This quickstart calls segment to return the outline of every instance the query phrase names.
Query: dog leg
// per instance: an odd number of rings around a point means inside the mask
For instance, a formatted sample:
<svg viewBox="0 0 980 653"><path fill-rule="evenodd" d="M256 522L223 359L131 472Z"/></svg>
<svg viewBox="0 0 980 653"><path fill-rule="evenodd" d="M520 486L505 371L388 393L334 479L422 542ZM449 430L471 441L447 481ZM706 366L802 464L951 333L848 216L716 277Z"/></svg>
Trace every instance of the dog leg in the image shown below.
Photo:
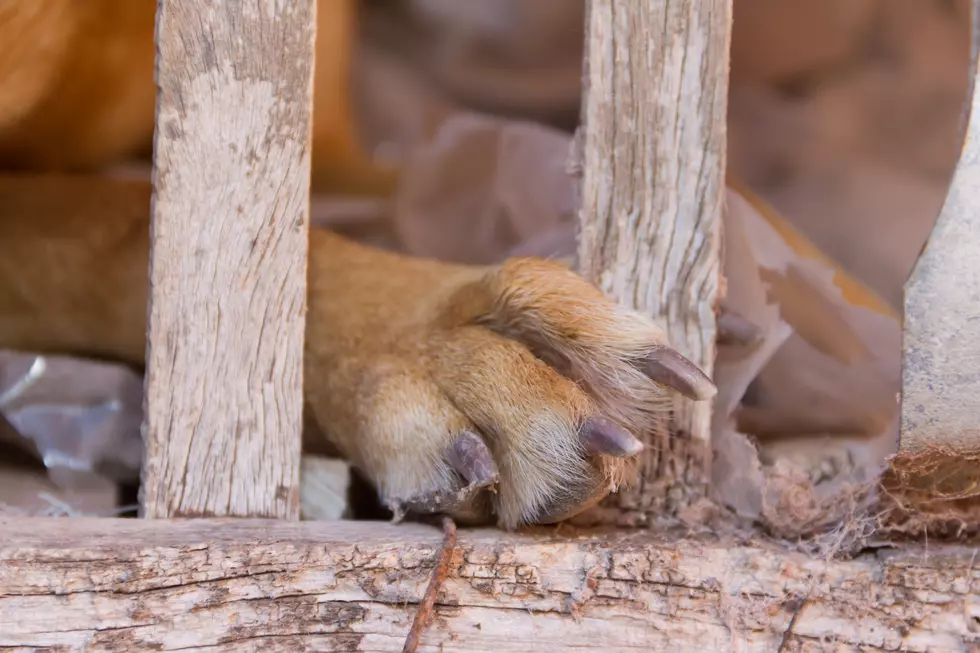
<svg viewBox="0 0 980 653"><path fill-rule="evenodd" d="M700 371L669 347L661 330L649 320L616 304L564 266L539 259L513 259L499 266L471 267L403 256L363 246L316 228L310 234L308 314L305 357L305 400L325 436L375 484L383 500L396 511L446 511L467 522L495 521L505 527L558 520L591 505L630 476L628 462L641 446L634 435L652 428L671 390L699 400L713 396L714 386ZM0 346L106 356L141 364L145 349L149 195L148 184L50 177L0 178Z"/></svg>

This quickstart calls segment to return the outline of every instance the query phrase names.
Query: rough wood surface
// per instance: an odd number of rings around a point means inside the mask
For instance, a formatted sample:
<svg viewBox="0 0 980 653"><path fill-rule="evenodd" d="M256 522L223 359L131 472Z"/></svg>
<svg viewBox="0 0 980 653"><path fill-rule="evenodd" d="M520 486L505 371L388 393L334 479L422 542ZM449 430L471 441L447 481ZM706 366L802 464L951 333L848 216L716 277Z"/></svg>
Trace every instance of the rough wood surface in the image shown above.
<svg viewBox="0 0 980 653"><path fill-rule="evenodd" d="M905 310L901 446L902 452L917 453L942 447L959 452L980 453L980 97L976 92L978 38L980 27L980 0L973 0L973 59L969 116L963 149L938 220L906 284Z"/></svg>
<svg viewBox="0 0 980 653"><path fill-rule="evenodd" d="M903 389L901 403L901 448L892 466L902 492L903 518L921 522L924 528L940 527L947 530L976 529L980 506L975 499L980 476L980 303L980 98L977 94L978 54L980 47L980 0L972 0L973 35L970 98L964 145L938 220L906 284L903 347Z"/></svg>
<svg viewBox="0 0 980 653"><path fill-rule="evenodd" d="M602 536L508 535L493 531L460 531L444 588L420 651L606 651L682 652L776 651L795 615L785 651L973 651L980 642L980 569L975 566L976 550L942 546L870 553L848 562L828 562L766 546L741 547L718 541L658 537L648 532ZM443 538L438 528L359 523L294 523L242 520L137 521L137 520L0 519L0 649L79 651L400 651Z"/></svg>
<svg viewBox="0 0 980 653"><path fill-rule="evenodd" d="M215 0L163 0L159 3L157 78L159 86L155 155L147 367L147 413L143 508L146 516L204 515L297 518L299 511L299 460L302 413L302 360L305 320L313 50L315 27L315 0L246 0L229 4Z"/></svg>
<svg viewBox="0 0 980 653"><path fill-rule="evenodd" d="M727 90L732 0L637 2L630 0L590 0L582 128L579 133L583 179L579 265L582 272L613 297L659 319L674 346L711 375L715 353L715 308L719 285L720 214L724 192ZM709 469L710 403L677 399L670 437L661 436L645 453L643 487L618 495L623 508L657 509L665 496L683 505L705 488Z"/></svg>

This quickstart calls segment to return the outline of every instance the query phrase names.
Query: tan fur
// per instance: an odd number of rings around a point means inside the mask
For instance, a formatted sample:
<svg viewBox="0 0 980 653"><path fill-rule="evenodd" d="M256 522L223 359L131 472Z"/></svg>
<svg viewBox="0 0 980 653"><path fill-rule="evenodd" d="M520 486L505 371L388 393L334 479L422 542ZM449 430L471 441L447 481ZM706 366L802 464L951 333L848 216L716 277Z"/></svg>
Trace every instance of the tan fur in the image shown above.
<svg viewBox="0 0 980 653"><path fill-rule="evenodd" d="M662 331L646 319L615 304L563 266L535 259L516 259L498 267L478 268L410 258L364 247L325 231L311 232L305 392L310 414L332 443L376 484L383 499L396 510L459 490L462 481L446 460L455 437L467 428L483 436L500 470L496 487L454 507L453 514L477 521L493 516L505 527L562 517L598 500L628 476L622 460L585 454L579 432L588 417L602 414L634 432L649 428L652 416L663 408L663 391L633 365L665 340ZM83 176L0 176L0 346L101 356L141 365L145 349L148 245L149 185ZM37 171L80 170L108 163L146 146L152 129L152 0L8 0L0 6L0 164ZM319 186L379 194L391 188L392 173L374 167L357 144L346 90L353 8L351 0L320 1L313 172Z"/></svg>

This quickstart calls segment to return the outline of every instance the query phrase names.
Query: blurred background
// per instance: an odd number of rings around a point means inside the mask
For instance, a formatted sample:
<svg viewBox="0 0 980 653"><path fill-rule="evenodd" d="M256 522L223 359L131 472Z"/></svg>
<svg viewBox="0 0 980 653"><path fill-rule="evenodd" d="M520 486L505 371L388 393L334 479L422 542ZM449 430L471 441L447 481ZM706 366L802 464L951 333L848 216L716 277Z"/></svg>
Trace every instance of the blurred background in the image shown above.
<svg viewBox="0 0 980 653"><path fill-rule="evenodd" d="M844 267L900 309L902 284L936 217L960 149L968 81L970 37L968 0L735 0L729 121L729 175L758 193ZM365 136L380 156L398 157L398 139L425 138L451 106L540 122L572 132L578 117L585 1L579 0L362 0L361 39L356 67Z"/></svg>

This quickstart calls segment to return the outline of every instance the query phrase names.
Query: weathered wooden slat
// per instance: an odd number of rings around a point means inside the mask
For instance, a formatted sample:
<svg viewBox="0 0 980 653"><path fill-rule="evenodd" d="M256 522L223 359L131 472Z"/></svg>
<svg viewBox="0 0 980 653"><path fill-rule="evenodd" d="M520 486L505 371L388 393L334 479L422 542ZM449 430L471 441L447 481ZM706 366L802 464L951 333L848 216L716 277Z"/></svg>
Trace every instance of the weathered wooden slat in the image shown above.
<svg viewBox="0 0 980 653"><path fill-rule="evenodd" d="M726 117L732 0L637 2L633 0L590 0L584 85L583 122L579 134L583 172L579 266L583 274L616 299L655 317L665 328L671 343L710 375L715 357L715 307L719 284L719 230L726 164ZM619 494L623 506L645 510L659 504L665 496L681 497L681 504L703 492L707 482L710 456L710 403L677 399L671 437L663 437L645 449L643 465L644 483L639 491Z"/></svg>
<svg viewBox="0 0 980 653"><path fill-rule="evenodd" d="M145 516L205 515L297 518L299 509L299 467L303 341L305 321L313 51L315 28L315 0L160 0L157 19L157 80L159 88L155 150L147 368L146 455L142 504Z"/></svg>
<svg viewBox="0 0 980 653"><path fill-rule="evenodd" d="M454 652L493 651L727 652L732 651L967 651L980 643L980 569L974 564L975 550L939 545L865 554L852 561L828 561L770 546L734 546L727 541L686 539L641 532L600 536L513 535L492 531L460 531L433 623L423 637L421 650ZM243 520L101 520L36 518L0 520L0 649L78 651L400 651L440 547L441 532L431 528L355 522L296 523Z"/></svg>
<svg viewBox="0 0 980 653"><path fill-rule="evenodd" d="M976 500L980 479L980 265L980 97L976 96L980 42L980 0L971 0L972 44L966 130L963 148L938 219L905 286L905 307L903 333L903 359L899 450L882 480L890 507L887 520L905 532L941 535L976 533L980 525L980 503Z"/></svg>
<svg viewBox="0 0 980 653"><path fill-rule="evenodd" d="M980 453L980 97L976 93L978 38L980 27L980 1L973 0L973 62L971 68L971 96L964 146L938 220L906 284L905 305L901 446L902 452L919 454L932 450L947 449L960 452Z"/></svg>

